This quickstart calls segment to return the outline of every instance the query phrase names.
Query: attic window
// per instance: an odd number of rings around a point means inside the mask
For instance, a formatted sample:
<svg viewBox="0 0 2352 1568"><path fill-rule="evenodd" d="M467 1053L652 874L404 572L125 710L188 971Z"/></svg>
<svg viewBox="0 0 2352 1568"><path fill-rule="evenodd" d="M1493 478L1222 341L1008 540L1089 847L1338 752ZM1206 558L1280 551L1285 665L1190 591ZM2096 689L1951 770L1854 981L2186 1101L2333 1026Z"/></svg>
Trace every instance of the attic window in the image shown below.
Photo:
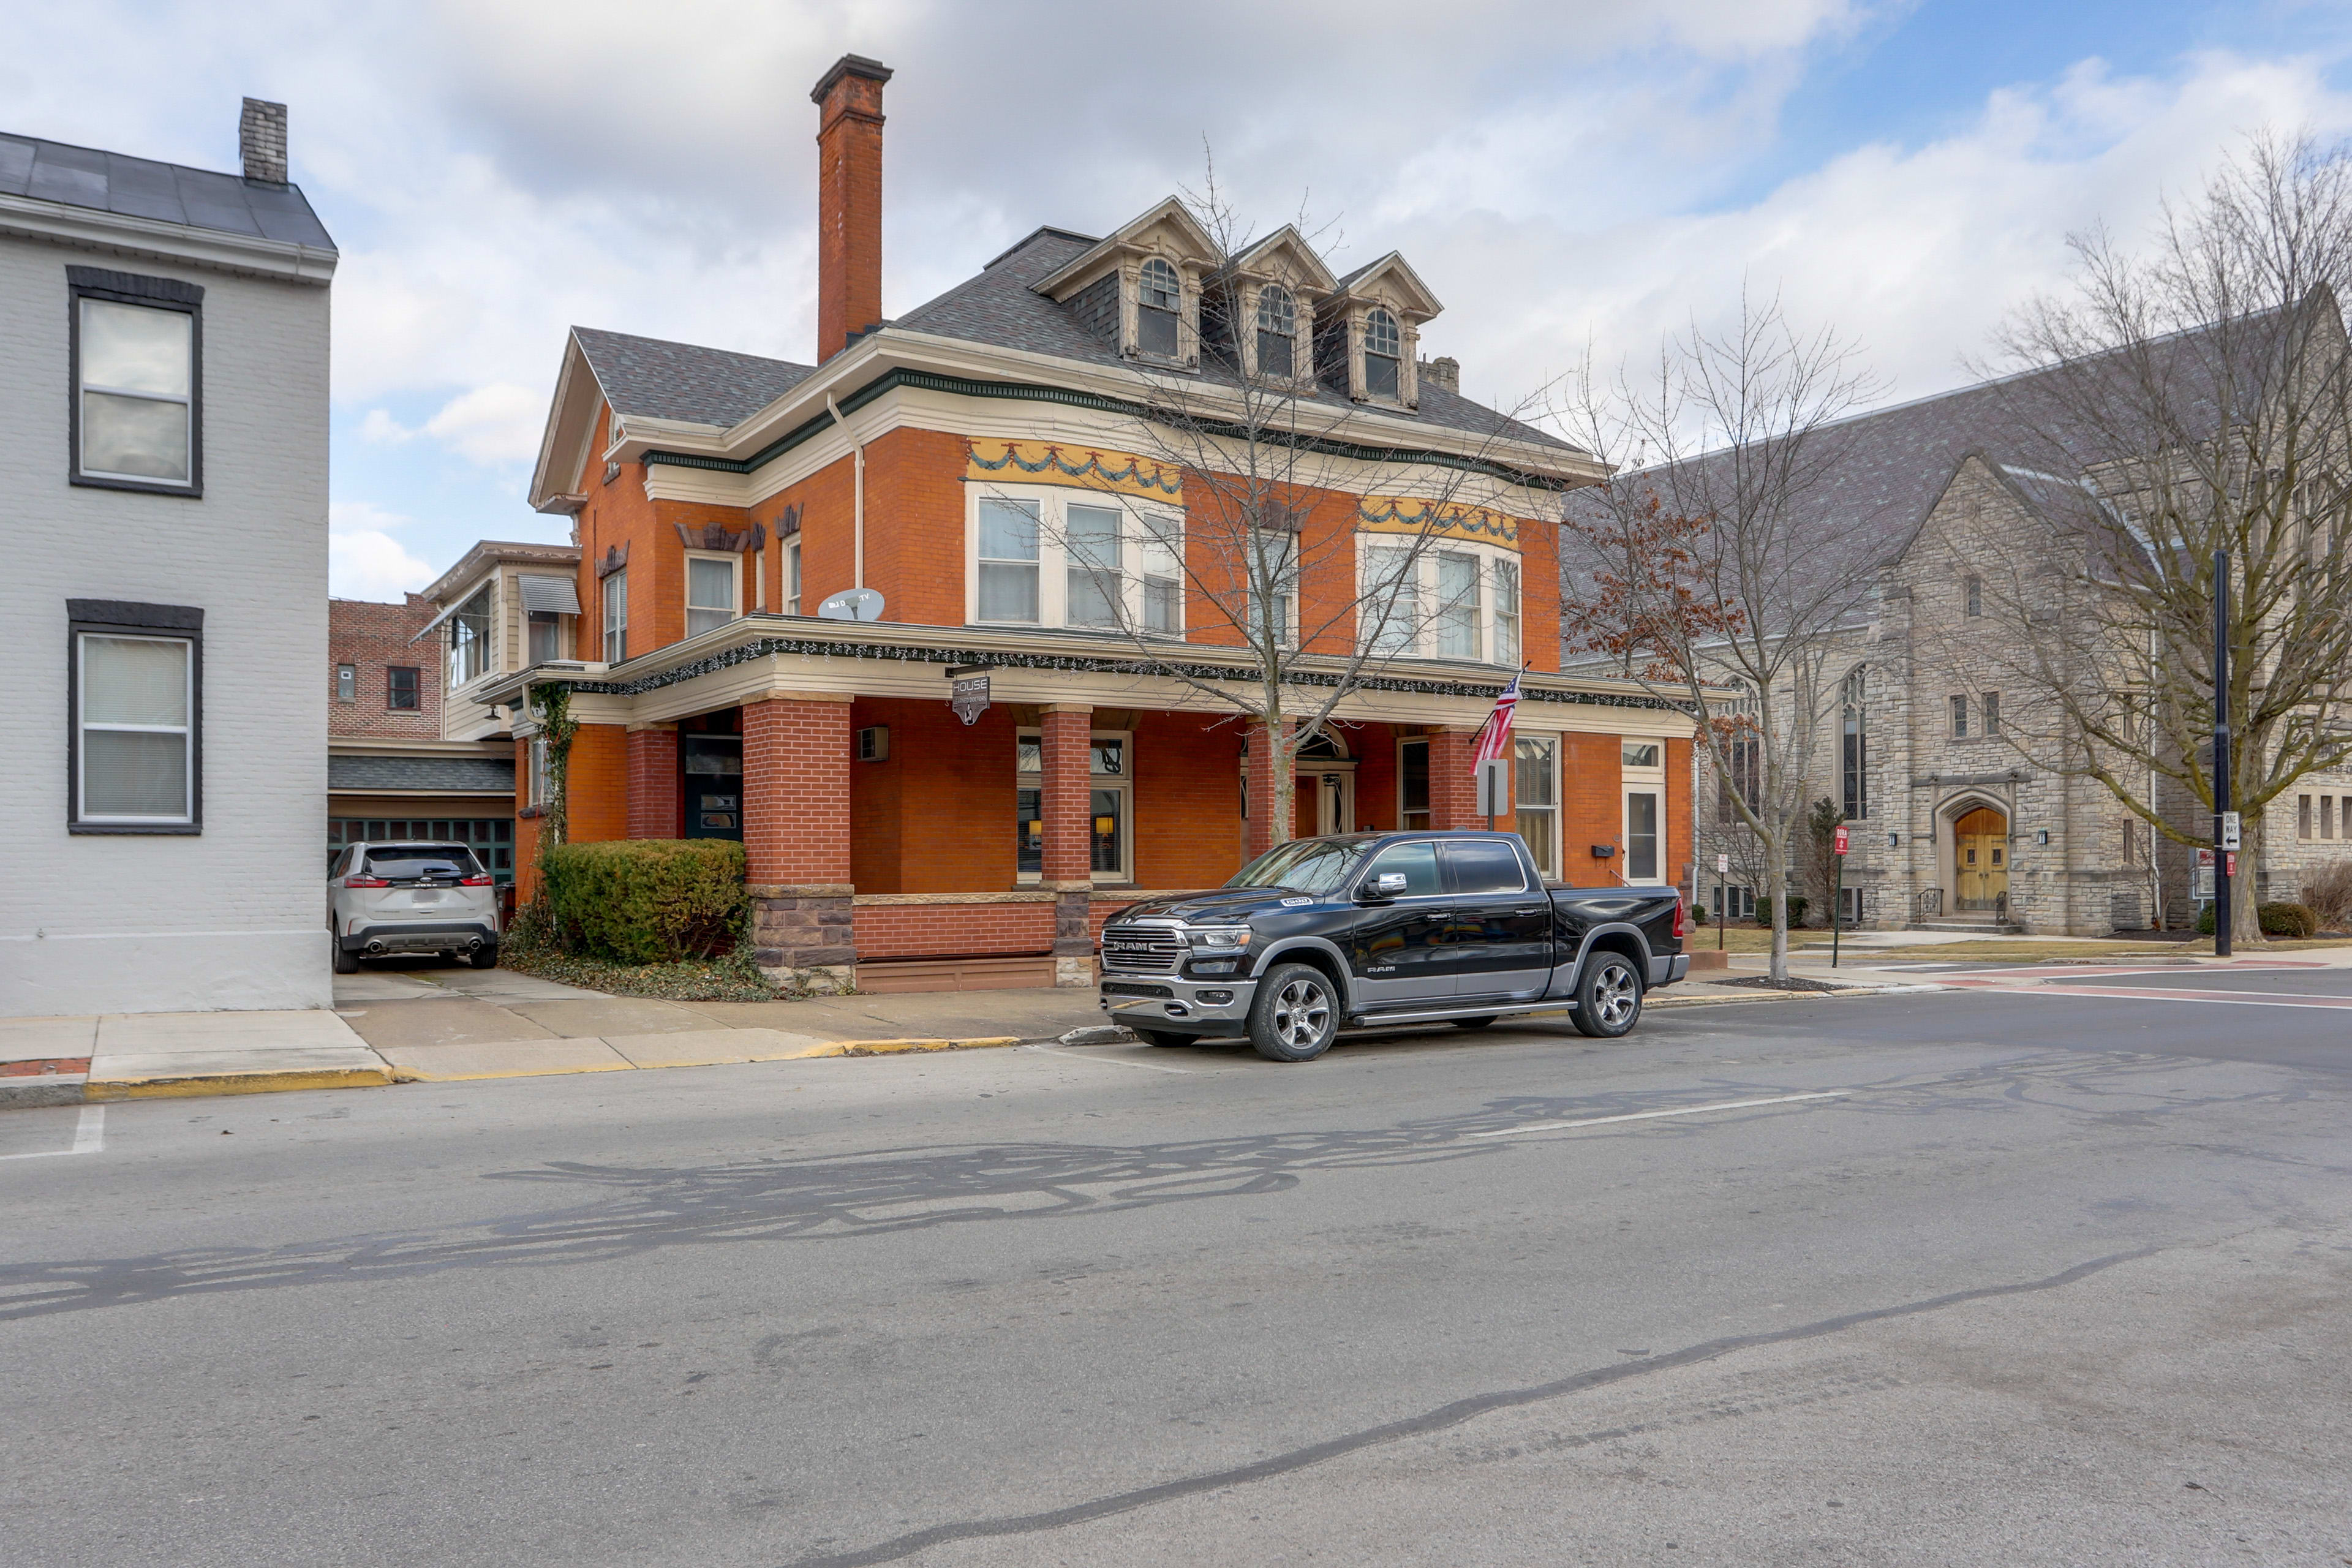
<svg viewBox="0 0 2352 1568"><path fill-rule="evenodd" d="M1268 284L1259 291L1256 311L1256 370L1263 376L1289 379L1295 376L1296 305L1291 291L1277 284Z"/></svg>
<svg viewBox="0 0 2352 1568"><path fill-rule="evenodd" d="M1138 320L1138 349L1140 353L1169 359L1178 357L1181 283L1172 265L1157 257L1146 259L1140 270Z"/></svg>
<svg viewBox="0 0 2352 1568"><path fill-rule="evenodd" d="M1392 401L1401 398L1401 333L1394 317L1383 309L1374 308L1366 317L1364 331L1364 368L1366 395Z"/></svg>

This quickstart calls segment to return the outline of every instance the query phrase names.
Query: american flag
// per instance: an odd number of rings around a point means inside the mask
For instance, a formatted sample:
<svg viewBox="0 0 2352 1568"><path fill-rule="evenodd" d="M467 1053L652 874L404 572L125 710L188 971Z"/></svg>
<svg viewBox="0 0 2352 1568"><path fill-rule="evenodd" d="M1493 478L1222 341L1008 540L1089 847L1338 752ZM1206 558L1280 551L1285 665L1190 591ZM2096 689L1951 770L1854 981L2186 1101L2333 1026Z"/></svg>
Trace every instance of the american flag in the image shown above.
<svg viewBox="0 0 2352 1568"><path fill-rule="evenodd" d="M1481 763L1510 755L1513 716L1519 695L1519 674L1516 674L1498 696L1494 709L1478 733L1474 762Z"/></svg>

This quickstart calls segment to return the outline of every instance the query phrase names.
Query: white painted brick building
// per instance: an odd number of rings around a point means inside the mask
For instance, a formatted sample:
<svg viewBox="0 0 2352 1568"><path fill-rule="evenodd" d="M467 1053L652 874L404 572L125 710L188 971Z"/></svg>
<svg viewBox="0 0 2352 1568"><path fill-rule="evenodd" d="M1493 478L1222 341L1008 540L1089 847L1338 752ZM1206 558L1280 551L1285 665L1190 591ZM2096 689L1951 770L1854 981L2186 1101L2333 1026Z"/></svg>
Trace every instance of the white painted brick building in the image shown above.
<svg viewBox="0 0 2352 1568"><path fill-rule="evenodd" d="M11 666L9 744L0 758L0 1016L327 1005L331 995L320 826L325 808L329 308L334 245L285 172L284 108L246 100L241 176L0 133L0 425L11 437L0 448L0 630Z"/></svg>

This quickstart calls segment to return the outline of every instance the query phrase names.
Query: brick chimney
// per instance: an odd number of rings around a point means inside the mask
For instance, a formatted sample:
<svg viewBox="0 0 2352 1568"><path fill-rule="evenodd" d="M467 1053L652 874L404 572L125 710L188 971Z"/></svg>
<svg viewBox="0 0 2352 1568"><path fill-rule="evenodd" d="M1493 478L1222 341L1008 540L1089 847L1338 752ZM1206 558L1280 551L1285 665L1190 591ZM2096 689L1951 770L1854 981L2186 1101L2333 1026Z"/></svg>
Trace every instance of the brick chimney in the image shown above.
<svg viewBox="0 0 2352 1568"><path fill-rule="evenodd" d="M244 177L248 180L284 185L288 182L287 105L247 98L243 99L240 121L240 145Z"/></svg>
<svg viewBox="0 0 2352 1568"><path fill-rule="evenodd" d="M810 96L820 108L819 151L819 311L817 361L820 364L844 349L853 336L881 322L882 88L894 73L877 61L845 54L820 79Z"/></svg>

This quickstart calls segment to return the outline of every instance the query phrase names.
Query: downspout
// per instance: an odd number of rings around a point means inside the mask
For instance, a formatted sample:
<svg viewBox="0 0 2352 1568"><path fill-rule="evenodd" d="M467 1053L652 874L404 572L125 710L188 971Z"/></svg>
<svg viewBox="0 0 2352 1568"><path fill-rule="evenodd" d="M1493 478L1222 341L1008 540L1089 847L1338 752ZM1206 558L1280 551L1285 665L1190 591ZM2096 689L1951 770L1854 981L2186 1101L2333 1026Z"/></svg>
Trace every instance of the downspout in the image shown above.
<svg viewBox="0 0 2352 1568"><path fill-rule="evenodd" d="M854 453L854 587L864 588L865 544L866 458L864 444L852 437ZM839 409L834 393L828 392L824 400L836 425L845 428L845 419Z"/></svg>

